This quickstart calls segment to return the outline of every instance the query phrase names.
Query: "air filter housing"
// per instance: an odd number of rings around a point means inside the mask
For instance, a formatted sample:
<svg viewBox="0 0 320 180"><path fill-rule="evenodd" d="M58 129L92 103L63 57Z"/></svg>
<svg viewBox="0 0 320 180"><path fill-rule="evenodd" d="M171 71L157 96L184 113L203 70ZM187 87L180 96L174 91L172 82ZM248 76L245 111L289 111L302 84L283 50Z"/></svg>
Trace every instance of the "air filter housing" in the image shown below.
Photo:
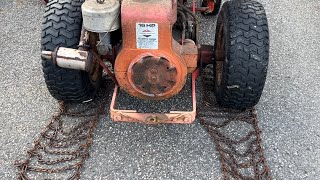
<svg viewBox="0 0 320 180"><path fill-rule="evenodd" d="M101 33L105 32L114 31L120 28L120 15L119 17L120 9L120 5L119 1L115 0L100 1L102 2L100 3L99 3L95 0L87 0L82 4L82 8L83 24L86 30L93 32Z"/></svg>

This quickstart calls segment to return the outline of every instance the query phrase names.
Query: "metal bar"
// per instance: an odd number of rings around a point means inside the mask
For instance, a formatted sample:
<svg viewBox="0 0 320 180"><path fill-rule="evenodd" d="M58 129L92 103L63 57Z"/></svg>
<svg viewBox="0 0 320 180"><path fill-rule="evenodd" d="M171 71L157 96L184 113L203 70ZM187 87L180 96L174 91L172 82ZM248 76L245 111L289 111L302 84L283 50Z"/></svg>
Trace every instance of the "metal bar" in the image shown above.
<svg viewBox="0 0 320 180"><path fill-rule="evenodd" d="M195 13L196 3L195 5L195 0L193 0L192 5L192 12Z"/></svg>
<svg viewBox="0 0 320 180"><path fill-rule="evenodd" d="M196 116L196 80L199 75L199 68L192 73L192 99L193 107L192 111L171 111L168 113L139 113L135 110L126 110L116 109L116 104L119 87L117 85L115 86L110 107L110 114L113 121L132 122L138 122L148 124L152 124L169 123L174 124L172 123L183 124L189 124L191 123L195 120Z"/></svg>
<svg viewBox="0 0 320 180"><path fill-rule="evenodd" d="M114 75L105 64L101 58L93 51L91 51L94 56L98 61L99 63L105 71L110 77L117 86L119 85Z"/></svg>

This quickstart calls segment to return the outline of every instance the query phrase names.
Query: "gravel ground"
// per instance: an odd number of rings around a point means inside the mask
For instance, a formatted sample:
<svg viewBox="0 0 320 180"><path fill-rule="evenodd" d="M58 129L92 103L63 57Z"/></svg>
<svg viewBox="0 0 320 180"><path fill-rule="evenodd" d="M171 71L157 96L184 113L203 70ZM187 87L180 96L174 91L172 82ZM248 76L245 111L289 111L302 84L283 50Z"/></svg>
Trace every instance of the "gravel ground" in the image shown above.
<svg viewBox="0 0 320 180"><path fill-rule="evenodd" d="M263 97L257 107L260 118L266 156L271 167L272 174L275 179L319 179L320 175L320 90L320 60L320 4L319 0L303 0L299 1L283 0L260 0L265 6L269 21L271 40L271 48L269 73ZM19 0L0 0L0 7L1 36L0 45L0 111L0 179L11 179L15 176L16 170L12 165L15 159L24 158L26 150L32 146L32 140L46 123L47 119L57 107L57 103L48 92L42 76L40 60L40 30L42 11L42 5L36 0L25 1ZM91 152L91 156L86 162L85 168L82 174L82 179L220 179L221 175L218 158L213 144L198 122L190 125L168 125L150 126L138 124L117 123L111 122L108 115L100 121L100 123L95 133L94 143ZM213 33L206 33L214 29L216 19L211 17L205 17L200 27L206 27L207 32L201 31L201 42L213 44Z"/></svg>

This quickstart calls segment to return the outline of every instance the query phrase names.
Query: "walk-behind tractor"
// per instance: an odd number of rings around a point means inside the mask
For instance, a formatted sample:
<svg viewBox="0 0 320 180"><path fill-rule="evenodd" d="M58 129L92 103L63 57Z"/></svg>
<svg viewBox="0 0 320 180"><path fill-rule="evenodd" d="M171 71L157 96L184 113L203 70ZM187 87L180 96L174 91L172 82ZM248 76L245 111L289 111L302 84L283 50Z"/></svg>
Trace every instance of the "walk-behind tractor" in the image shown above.
<svg viewBox="0 0 320 180"><path fill-rule="evenodd" d="M199 24L196 12L200 12L206 16L214 15L219 12L221 0L208 0L187 2L186 0L65 0L50 0L47 5L43 22L42 43L42 61L45 80L50 93L54 98L67 102L83 102L88 101L94 97L99 88L104 71L114 82L115 86L110 109L110 114L113 120L118 121L152 123L193 123L196 113L196 98L195 81L201 69L209 64L213 64L214 86L212 90L220 106L237 109L243 109L251 107L257 104L263 90L267 71L269 51L269 40L267 19L263 6L254 0L234 0L225 2L221 8L217 23L214 46L199 44L198 36ZM125 92L131 96L149 101L161 101L172 98L180 92L184 86L192 88L192 111L172 111L165 113L143 112L117 108L117 97L120 90ZM188 76L192 77L191 85L185 84ZM214 36L214 32L206 32L209 36Z"/></svg>

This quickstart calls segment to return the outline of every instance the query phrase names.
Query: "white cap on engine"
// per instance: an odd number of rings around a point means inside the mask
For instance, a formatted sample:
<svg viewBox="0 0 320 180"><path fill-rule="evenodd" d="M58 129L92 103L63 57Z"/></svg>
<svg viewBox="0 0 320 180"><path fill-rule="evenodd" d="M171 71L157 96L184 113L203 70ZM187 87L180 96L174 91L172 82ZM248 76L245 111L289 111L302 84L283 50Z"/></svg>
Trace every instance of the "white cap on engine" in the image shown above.
<svg viewBox="0 0 320 180"><path fill-rule="evenodd" d="M92 32L102 33L105 32L114 31L120 28L120 4L118 0L100 0L100 3L97 2L97 0L86 0L82 5L82 9L83 23L85 29Z"/></svg>

